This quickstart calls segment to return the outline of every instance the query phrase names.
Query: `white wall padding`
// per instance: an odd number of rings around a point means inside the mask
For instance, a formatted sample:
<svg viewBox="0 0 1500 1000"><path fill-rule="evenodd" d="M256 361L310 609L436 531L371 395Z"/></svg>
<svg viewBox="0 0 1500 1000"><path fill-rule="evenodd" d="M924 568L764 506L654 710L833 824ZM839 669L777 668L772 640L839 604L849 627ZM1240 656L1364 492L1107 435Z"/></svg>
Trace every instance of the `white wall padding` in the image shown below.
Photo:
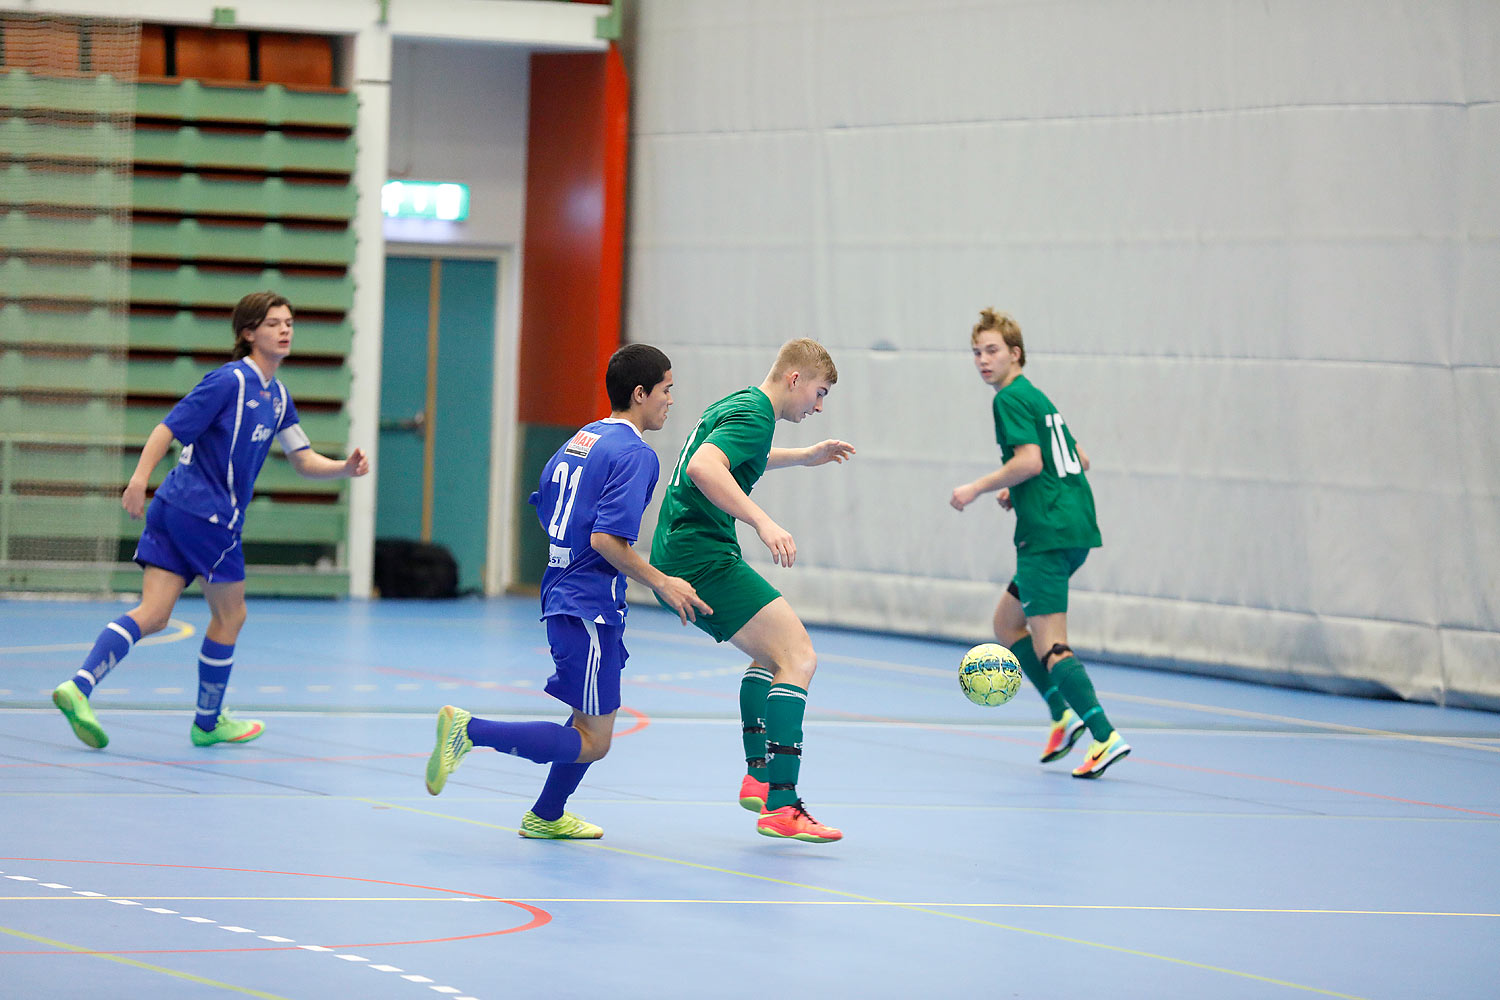
<svg viewBox="0 0 1500 1000"><path fill-rule="evenodd" d="M655 443L669 468L700 408L732 389L759 382L780 342L804 334L827 344L841 372L823 415L777 432L784 446L843 436L860 449L851 464L768 473L754 497L798 539L798 565L772 568L752 532L741 533L747 552L808 620L982 640L1013 559L1011 518L987 498L960 515L946 505L951 487L997 467L987 390L972 369L968 331L984 305L1010 310L1026 332L1030 378L1052 397L1089 453L1105 544L1076 576L1069 632L1079 647L1120 658L1453 703L1500 705L1500 209L1500 4L1470 0L1143 0L1105 4L1080 0L639 0L632 6L635 72L627 311L628 338L658 344L674 361L677 409Z"/></svg>

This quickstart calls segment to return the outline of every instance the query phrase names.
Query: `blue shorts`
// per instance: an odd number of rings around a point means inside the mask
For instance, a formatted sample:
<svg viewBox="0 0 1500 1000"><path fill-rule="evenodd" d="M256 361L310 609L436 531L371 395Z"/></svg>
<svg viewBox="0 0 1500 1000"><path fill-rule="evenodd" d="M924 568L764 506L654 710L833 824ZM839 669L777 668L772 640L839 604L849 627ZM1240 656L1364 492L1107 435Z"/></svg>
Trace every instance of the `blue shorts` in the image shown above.
<svg viewBox="0 0 1500 1000"><path fill-rule="evenodd" d="M620 708L621 675L628 657L623 641L624 625L604 625L565 614L549 615L544 619L555 670L544 687L548 694L586 715L609 715Z"/></svg>
<svg viewBox="0 0 1500 1000"><path fill-rule="evenodd" d="M146 524L136 548L133 560L142 566L156 566L178 575L190 583L199 575L208 583L237 582L245 579L244 557L238 533L181 510L162 500L153 499L146 509Z"/></svg>

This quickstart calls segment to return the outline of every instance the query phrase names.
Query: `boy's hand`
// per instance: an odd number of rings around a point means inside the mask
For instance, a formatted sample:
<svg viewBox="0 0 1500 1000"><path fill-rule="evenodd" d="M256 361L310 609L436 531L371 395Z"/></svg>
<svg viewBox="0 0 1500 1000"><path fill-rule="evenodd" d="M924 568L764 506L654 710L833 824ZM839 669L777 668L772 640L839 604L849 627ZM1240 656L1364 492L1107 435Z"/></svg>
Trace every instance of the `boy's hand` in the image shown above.
<svg viewBox="0 0 1500 1000"><path fill-rule="evenodd" d="M852 444L836 439L828 439L807 448L807 459L803 462L805 466L813 467L824 464L830 461L841 463L854 455L857 451Z"/></svg>
<svg viewBox="0 0 1500 1000"><path fill-rule="evenodd" d="M790 567L796 558L796 546L792 535L773 521L767 520L763 526L756 529L759 537L772 554L773 562L784 567Z"/></svg>
<svg viewBox="0 0 1500 1000"><path fill-rule="evenodd" d="M146 482L132 479L122 493L122 506L132 520L140 520L143 516L146 500L145 501Z"/></svg>
<svg viewBox="0 0 1500 1000"><path fill-rule="evenodd" d="M347 458L343 464L344 473L347 478L352 478L366 475L369 471L369 463L367 457L360 448L356 447Z"/></svg>
<svg viewBox="0 0 1500 1000"><path fill-rule="evenodd" d="M678 613L683 625L696 620L696 613L712 616L712 609L697 595L694 587L687 580L668 575L661 586L657 589L657 593L666 604Z"/></svg>

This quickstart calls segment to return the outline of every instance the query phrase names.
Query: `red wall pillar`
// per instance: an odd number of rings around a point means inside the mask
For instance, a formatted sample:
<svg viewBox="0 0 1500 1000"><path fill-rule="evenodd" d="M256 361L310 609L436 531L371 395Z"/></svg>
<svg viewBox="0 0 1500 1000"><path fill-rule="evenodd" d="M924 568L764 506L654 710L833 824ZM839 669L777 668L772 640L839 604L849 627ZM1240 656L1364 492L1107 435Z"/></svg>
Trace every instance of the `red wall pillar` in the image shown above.
<svg viewBox="0 0 1500 1000"><path fill-rule="evenodd" d="M609 357L619 345L623 271L624 211L628 129L628 80L616 46L603 53L532 55L519 360L518 416L521 423L578 426L609 413L602 377Z"/></svg>

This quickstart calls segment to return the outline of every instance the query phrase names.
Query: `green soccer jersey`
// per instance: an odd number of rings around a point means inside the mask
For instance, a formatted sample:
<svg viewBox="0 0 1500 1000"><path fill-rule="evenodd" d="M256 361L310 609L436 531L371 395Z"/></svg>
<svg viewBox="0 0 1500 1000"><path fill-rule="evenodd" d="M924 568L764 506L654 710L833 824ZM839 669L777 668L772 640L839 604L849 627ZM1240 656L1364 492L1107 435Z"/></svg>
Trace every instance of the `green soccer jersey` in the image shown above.
<svg viewBox="0 0 1500 1000"><path fill-rule="evenodd" d="M1011 498L1016 518L1014 541L1018 550L1043 551L1067 548L1094 548L1103 544L1096 519L1092 492L1077 455L1074 438L1052 402L1022 374L994 394L993 411L996 434L1004 462L1010 460L1017 446L1030 443L1039 446L1044 466L1040 474L1011 488Z"/></svg>
<svg viewBox="0 0 1500 1000"><path fill-rule="evenodd" d="M740 553L734 518L718 508L701 492L686 473L686 466L700 446L710 442L726 455L734 479L747 496L766 469L776 419L774 409L767 395L758 387L748 387L733 393L708 407L690 433L665 488L651 548L651 563L656 566L689 567L700 566Z"/></svg>

